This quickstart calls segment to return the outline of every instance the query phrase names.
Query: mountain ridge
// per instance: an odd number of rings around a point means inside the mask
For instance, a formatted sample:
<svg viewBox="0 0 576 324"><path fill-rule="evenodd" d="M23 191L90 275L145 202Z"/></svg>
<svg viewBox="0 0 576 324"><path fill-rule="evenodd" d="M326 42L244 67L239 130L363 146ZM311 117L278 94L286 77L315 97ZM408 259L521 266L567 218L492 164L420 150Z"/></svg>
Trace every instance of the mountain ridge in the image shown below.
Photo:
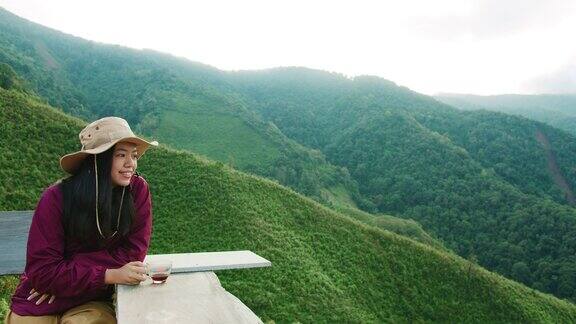
<svg viewBox="0 0 576 324"><path fill-rule="evenodd" d="M240 299L266 322L355 322L444 321L472 322L499 321L513 322L538 321L566 322L576 320L576 306L489 272L453 254L365 224L333 211L272 181L234 170L219 162L209 161L190 153L161 147L149 151L139 164L139 170L149 183L154 203L154 228L150 253L169 253L247 249L265 257L273 262L272 268L223 272L218 274L223 286ZM77 149L77 133L86 123L56 110L17 90L0 90L0 149L11 154L0 156L0 177L5 180L0 182L0 210L33 208L42 189L64 175L57 164L58 156ZM0 317L6 310L9 296L18 280L15 276L0 277ZM29 166L26 170L19 168L23 164Z"/></svg>
<svg viewBox="0 0 576 324"><path fill-rule="evenodd" d="M477 110L482 109L503 112L522 116L542 122L570 133L576 136L576 94L549 94L529 95L509 94L503 95L483 96L466 94L442 93L435 96L436 99L464 110Z"/></svg>
<svg viewBox="0 0 576 324"><path fill-rule="evenodd" d="M175 67L158 55L152 60L127 49L112 50L91 44L90 51L79 50L71 40L42 38L52 55L68 70L50 74L43 65L33 65L35 59L42 60L27 38L6 32L9 27L0 19L0 30L6 38L0 37L0 61L7 60L24 78L37 85L37 92L55 102L72 103L62 109L79 116L82 111L98 114L120 114L136 124L135 129L153 129L162 122L171 121L163 130L182 122L178 129L200 129L199 133L214 135L206 138L183 137L180 144L234 149L226 139L243 138L247 127L222 128L223 123L232 124L236 113L255 116L257 123L269 127L254 135L267 134L268 128L305 149L303 156L293 150L283 156L280 165L265 165L268 174L292 183L300 191L321 200L347 205L351 201L366 212L390 214L419 222L425 230L465 258L477 259L484 266L544 291L550 291L565 299L576 296L576 262L573 258L576 243L570 238L576 234L575 210L569 207L547 170L546 154L533 134L537 128L545 132L553 148L559 168L572 188L576 183L576 170L572 166L576 142L573 137L551 127L521 118L494 112L464 112L389 81L373 77L359 77L351 80L331 73L300 68L240 73L224 73L200 69L181 61ZM178 105L190 114L172 115L168 109ZM348 190L347 183L356 183L357 189ZM73 103L89 102L91 106L77 106ZM205 111L215 112L203 120ZM218 134L209 130L221 126ZM353 214L364 220L366 215Z"/></svg>

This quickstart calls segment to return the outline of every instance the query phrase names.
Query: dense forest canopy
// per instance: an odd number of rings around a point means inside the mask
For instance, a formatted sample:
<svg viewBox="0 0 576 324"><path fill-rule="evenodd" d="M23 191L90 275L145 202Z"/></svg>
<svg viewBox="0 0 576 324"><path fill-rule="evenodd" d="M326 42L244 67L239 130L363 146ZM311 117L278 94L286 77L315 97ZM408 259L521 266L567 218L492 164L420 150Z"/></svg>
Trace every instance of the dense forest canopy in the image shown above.
<svg viewBox="0 0 576 324"><path fill-rule="evenodd" d="M372 77L347 79L334 74L332 83L311 80L320 72L303 69L278 69L273 72L248 72L230 77L237 88L263 116L272 121L288 136L322 151L330 163L346 167L359 185L360 193L369 200L363 207L370 211L388 213L417 220L428 231L442 239L448 246L464 256L477 259L490 268L545 291L550 291L566 298L575 298L576 269L572 253L576 247L571 237L576 233L576 212L567 199L567 190L571 192L575 186L576 139L571 135L538 122L505 114L482 111L460 111L390 82ZM549 151L568 187L563 189L556 183L551 173L547 151L539 141L538 133L550 142ZM316 83L324 84L317 93L311 86ZM332 96L327 96L325 88L332 88ZM297 116L306 116L302 122Z"/></svg>

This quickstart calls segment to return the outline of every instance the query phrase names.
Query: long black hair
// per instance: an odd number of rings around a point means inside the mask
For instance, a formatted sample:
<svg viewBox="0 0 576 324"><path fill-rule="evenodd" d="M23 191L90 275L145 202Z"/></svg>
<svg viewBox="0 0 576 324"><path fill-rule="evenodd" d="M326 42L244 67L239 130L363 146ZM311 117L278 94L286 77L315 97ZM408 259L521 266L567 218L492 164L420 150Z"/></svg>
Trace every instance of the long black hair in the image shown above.
<svg viewBox="0 0 576 324"><path fill-rule="evenodd" d="M88 248L97 248L105 246L112 237L116 238L124 236L129 232L136 213L130 186L125 187L123 202L120 203L124 187L120 186L114 187L111 180L111 172L114 149L113 147L99 154L86 157L75 173L62 181L60 187L63 197L63 225L67 242L74 242ZM102 235L97 227L96 200L95 158L97 163L98 185L98 219ZM120 204L122 207L119 225L117 229Z"/></svg>

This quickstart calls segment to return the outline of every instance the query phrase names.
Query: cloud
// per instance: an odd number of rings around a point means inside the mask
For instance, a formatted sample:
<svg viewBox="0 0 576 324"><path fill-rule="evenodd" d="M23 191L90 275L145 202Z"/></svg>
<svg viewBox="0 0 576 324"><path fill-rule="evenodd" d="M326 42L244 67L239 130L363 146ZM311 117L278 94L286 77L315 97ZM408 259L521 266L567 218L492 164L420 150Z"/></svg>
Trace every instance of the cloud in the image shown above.
<svg viewBox="0 0 576 324"><path fill-rule="evenodd" d="M576 6L573 0L508 0L504 1L494 0L472 0L467 12L437 17L424 17L415 23L419 32L437 39L450 40L466 37L471 37L477 39L488 39L500 37L522 32L545 28L556 24L565 19L571 19L576 11Z"/></svg>
<svg viewBox="0 0 576 324"><path fill-rule="evenodd" d="M548 93L552 94L567 93L571 93L576 94L576 57L574 61L551 73L545 74L528 81L524 84L524 88L531 93Z"/></svg>

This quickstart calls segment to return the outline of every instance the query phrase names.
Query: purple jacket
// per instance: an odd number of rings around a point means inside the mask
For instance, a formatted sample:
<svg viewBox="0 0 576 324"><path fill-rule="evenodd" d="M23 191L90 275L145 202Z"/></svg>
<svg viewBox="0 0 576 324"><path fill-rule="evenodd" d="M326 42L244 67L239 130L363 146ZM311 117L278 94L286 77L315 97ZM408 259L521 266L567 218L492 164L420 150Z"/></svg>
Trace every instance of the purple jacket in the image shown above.
<svg viewBox="0 0 576 324"><path fill-rule="evenodd" d="M62 218L62 194L57 184L51 186L44 191L34 213L28 239L25 272L21 275L19 284L12 298L11 310L21 316L33 315L35 316L61 313L71 308L93 300L108 300L113 292L113 287L104 283L106 269L119 268L131 261L143 261L146 255L150 240L152 224L151 197L147 182L142 177L134 175L130 182L136 211L136 218L128 235L111 243L107 248L95 251L86 251L74 244L65 245ZM34 304L37 299L27 301L32 287L40 292L56 295L55 301L51 304L46 301L39 305Z"/></svg>

